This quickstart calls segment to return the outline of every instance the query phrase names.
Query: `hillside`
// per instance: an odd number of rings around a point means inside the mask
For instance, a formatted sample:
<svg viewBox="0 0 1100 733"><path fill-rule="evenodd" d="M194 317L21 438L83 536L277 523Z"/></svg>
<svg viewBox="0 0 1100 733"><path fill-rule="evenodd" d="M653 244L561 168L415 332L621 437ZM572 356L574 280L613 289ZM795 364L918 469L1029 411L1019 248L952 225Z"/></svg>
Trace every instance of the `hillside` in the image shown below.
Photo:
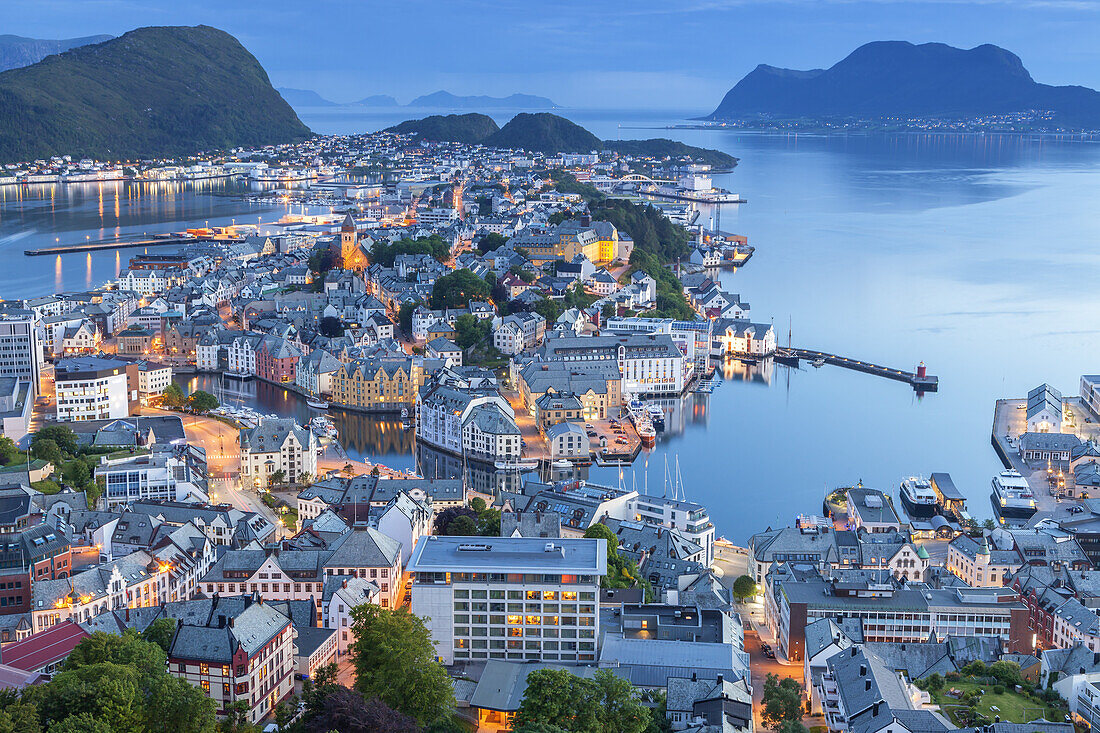
<svg viewBox="0 0 1100 733"><path fill-rule="evenodd" d="M506 97L495 97L482 95L462 96L441 90L430 94L417 97L406 106L413 107L450 108L461 109L551 109L557 106L553 101L544 97L526 94L513 94Z"/></svg>
<svg viewBox="0 0 1100 733"><path fill-rule="evenodd" d="M112 39L111 35L99 35L59 40L30 38L12 35L0 35L0 72L33 64L52 54L60 53L81 46L98 43Z"/></svg>
<svg viewBox="0 0 1100 733"><path fill-rule="evenodd" d="M732 169L738 162L737 158L721 151L693 146L663 138L656 139L603 141L603 149L637 157L650 157L660 159L667 157L674 158L688 157L695 161L707 164L720 169Z"/></svg>
<svg viewBox="0 0 1100 733"><path fill-rule="evenodd" d="M210 26L141 28L104 43L79 48L49 57L31 66L0 73L0 161L18 161L63 154L111 159L168 156L221 148L290 142L303 139L312 134L270 83L266 73L254 57L233 37Z"/></svg>
<svg viewBox="0 0 1100 733"><path fill-rule="evenodd" d="M965 117L1043 110L1054 111L1059 122L1070 125L1100 127L1100 93L1083 87L1057 87L1035 82L1017 56L1004 49L987 44L966 50L936 43L917 45L906 42L873 42L860 47L829 69L801 71L759 65L726 94L709 119L736 119L763 115L775 118L884 117L888 116Z"/></svg>
<svg viewBox="0 0 1100 733"><path fill-rule="evenodd" d="M418 134L421 138L436 141L480 144L500 130L494 120L486 115L475 113L459 115L435 115L416 120L408 120L387 129L386 131L404 134Z"/></svg>
<svg viewBox="0 0 1100 733"><path fill-rule="evenodd" d="M655 159L689 157L695 161L709 164L717 168L731 169L737 164L738 159L720 151L702 148L663 138L640 140L602 141L583 127L557 115L546 113L519 113L501 129L493 119L483 114L469 113L461 115L436 115L417 120L408 120L386 130L404 134L416 134L428 140L479 144L507 148L519 148L535 152L551 153L564 152L590 152L594 150L607 150L638 157L650 157Z"/></svg>
<svg viewBox="0 0 1100 733"><path fill-rule="evenodd" d="M333 106L339 106L338 103L329 100L322 97L316 92L312 90L280 87L277 90L286 102L293 107L303 106L308 107Z"/></svg>
<svg viewBox="0 0 1100 733"><path fill-rule="evenodd" d="M584 128L560 116L548 113L520 113L515 116L497 132L485 140L485 144L496 147L507 148L520 148L534 152L550 153L561 152L587 152L601 149L603 144L597 137Z"/></svg>

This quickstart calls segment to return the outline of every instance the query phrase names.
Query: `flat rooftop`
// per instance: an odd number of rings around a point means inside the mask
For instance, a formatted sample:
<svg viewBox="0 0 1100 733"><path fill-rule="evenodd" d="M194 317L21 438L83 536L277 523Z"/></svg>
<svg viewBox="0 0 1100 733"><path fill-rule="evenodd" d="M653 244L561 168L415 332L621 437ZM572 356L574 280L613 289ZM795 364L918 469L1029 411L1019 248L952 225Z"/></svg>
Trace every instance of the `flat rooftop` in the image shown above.
<svg viewBox="0 0 1100 733"><path fill-rule="evenodd" d="M606 540L578 538L465 537L429 536L421 539L416 546L407 568L411 572L543 573L554 574L585 574L604 575L607 571L607 555Z"/></svg>

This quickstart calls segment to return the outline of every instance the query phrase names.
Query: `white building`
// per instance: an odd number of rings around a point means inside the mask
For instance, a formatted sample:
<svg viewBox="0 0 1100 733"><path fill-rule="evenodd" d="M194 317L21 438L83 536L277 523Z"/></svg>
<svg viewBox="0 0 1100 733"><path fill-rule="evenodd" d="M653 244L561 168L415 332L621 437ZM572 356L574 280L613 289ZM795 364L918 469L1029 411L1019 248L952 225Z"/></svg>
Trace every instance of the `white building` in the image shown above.
<svg viewBox="0 0 1100 733"><path fill-rule="evenodd" d="M114 510L135 501L168 501L205 503L209 501L205 460L195 448L186 447L113 459L103 456L95 469L95 479L103 479L105 487L103 498L108 510Z"/></svg>
<svg viewBox="0 0 1100 733"><path fill-rule="evenodd" d="M74 357L59 360L55 366L56 418L61 422L113 419L127 417L138 400L138 368L136 364L97 357Z"/></svg>
<svg viewBox="0 0 1100 733"><path fill-rule="evenodd" d="M40 369L43 359L42 348L35 323L36 317L32 311L9 311L0 314L0 377L15 377L30 380L32 387L32 396L38 396L40 389Z"/></svg>
<svg viewBox="0 0 1100 733"><path fill-rule="evenodd" d="M240 431L241 479L259 487L267 487L273 474L281 472L285 482L296 482L303 475L315 476L317 467L316 440L312 431L301 427L291 419L266 419L257 427Z"/></svg>
<svg viewBox="0 0 1100 733"><path fill-rule="evenodd" d="M162 394L172 381L172 365L144 361L139 363L138 375L139 381L139 398L145 398Z"/></svg>
<svg viewBox="0 0 1100 733"><path fill-rule="evenodd" d="M323 623L325 628L335 629L337 636L337 653L342 656L346 653L349 646L354 640L352 610L363 604L380 605L379 588L376 583L363 578L345 577L339 586L333 588L326 582L326 590L331 589L323 601Z"/></svg>
<svg viewBox="0 0 1100 733"><path fill-rule="evenodd" d="M595 663L599 633L599 581L607 571L607 540L600 539L482 538L431 536L418 543L407 569L415 575L412 591L412 613L425 618L439 658L445 665L464 660L498 659Z"/></svg>

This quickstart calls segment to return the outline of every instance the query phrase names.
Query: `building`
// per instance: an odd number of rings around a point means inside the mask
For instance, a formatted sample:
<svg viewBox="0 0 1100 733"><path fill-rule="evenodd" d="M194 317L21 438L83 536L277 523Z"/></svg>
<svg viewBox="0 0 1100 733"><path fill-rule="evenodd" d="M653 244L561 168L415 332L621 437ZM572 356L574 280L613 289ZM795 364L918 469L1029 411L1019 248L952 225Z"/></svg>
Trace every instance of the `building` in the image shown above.
<svg viewBox="0 0 1100 733"><path fill-rule="evenodd" d="M533 312L521 312L502 318L495 318L493 325L493 345L504 354L515 355L526 349L534 348L544 339L546 322L542 316Z"/></svg>
<svg viewBox="0 0 1100 733"><path fill-rule="evenodd" d="M56 419L61 422L114 419L127 417L135 411L139 402L140 386L139 365L132 363L98 357L79 356L61 359L55 364Z"/></svg>
<svg viewBox="0 0 1100 733"><path fill-rule="evenodd" d="M881 490L866 488L861 485L848 489L846 499L849 521L851 529L877 533L898 532L901 528L901 523L893 508L889 498Z"/></svg>
<svg viewBox="0 0 1100 733"><path fill-rule="evenodd" d="M454 343L448 339L442 338L436 338L426 344L425 351L425 355L429 358L443 360L447 367L462 367L462 350Z"/></svg>
<svg viewBox="0 0 1100 733"><path fill-rule="evenodd" d="M32 391L32 400L40 391L41 364L43 359L42 347L35 321L36 317L34 311L26 310L7 309L0 313L0 377L12 377L25 379L30 382Z"/></svg>
<svg viewBox="0 0 1100 733"><path fill-rule="evenodd" d="M424 381L424 365L411 357L407 359L362 359L343 364L331 374L331 397L334 402L344 406L370 411L396 411L402 408L410 409L415 406L418 392Z"/></svg>
<svg viewBox="0 0 1100 733"><path fill-rule="evenodd" d="M1060 392L1046 383L1028 392L1026 407L1027 433L1062 433L1063 415L1063 398Z"/></svg>
<svg viewBox="0 0 1100 733"><path fill-rule="evenodd" d="M3 664L19 670L46 675L59 671L65 661L79 643L91 635L73 621L66 621L47 629L39 631L3 647L0 654Z"/></svg>
<svg viewBox="0 0 1100 733"><path fill-rule="evenodd" d="M635 333L629 334L581 337L562 334L546 340L540 351L541 361L546 362L563 362L566 367L597 361L610 361L618 367L621 383L620 390L622 394L640 395L647 394L681 394L693 375L694 362L686 357L668 334Z"/></svg>
<svg viewBox="0 0 1100 733"><path fill-rule="evenodd" d="M1001 587L1023 565L1023 559L1017 551L1009 534L1006 539L1000 539L1008 533L1001 533L996 536L984 536L976 539L962 533L949 543L946 565L947 570L954 574L972 587Z"/></svg>
<svg viewBox="0 0 1100 733"><path fill-rule="evenodd" d="M102 481L104 486L103 500L108 510L115 510L137 501L199 502L204 504L209 501L209 483L205 455L201 448L186 446L181 447L167 446L167 451L158 446L152 451L142 449L138 452L120 457L102 456L94 472L97 481Z"/></svg>
<svg viewBox="0 0 1100 733"><path fill-rule="evenodd" d="M727 680L721 674L711 678L700 677L694 672L691 677L671 677L667 679L666 714L672 731L682 731L724 733L749 733L753 732L752 691L747 679Z"/></svg>
<svg viewBox="0 0 1100 733"><path fill-rule="evenodd" d="M18 443L28 434L29 430L34 398L34 387L28 379L17 377L0 377L0 435L10 438L13 442Z"/></svg>
<svg viewBox="0 0 1100 733"><path fill-rule="evenodd" d="M588 459L591 452L590 441L583 427L575 423L561 422L546 428L545 432L551 459Z"/></svg>
<svg viewBox="0 0 1100 733"><path fill-rule="evenodd" d="M257 723L273 712L278 703L293 694L295 665L295 632L291 620L264 602L261 597L234 615L212 614L206 618L181 618L168 650L168 672L202 690L215 703L217 715L224 717L230 704L240 701L246 702L249 722Z"/></svg>
<svg viewBox="0 0 1100 733"><path fill-rule="evenodd" d="M256 487L265 488L271 483L274 474L281 474L284 482L295 483L304 475L315 476L317 467L316 439L311 430L300 427L293 419L264 419L258 427L240 431L241 479L251 481Z"/></svg>
<svg viewBox="0 0 1100 733"><path fill-rule="evenodd" d="M340 268L362 273L369 265L369 259L367 254L359 243L356 225L349 211L342 223L339 236L340 248Z"/></svg>
<svg viewBox="0 0 1100 733"><path fill-rule="evenodd" d="M139 400L146 401L151 397L160 396L172 381L172 365L146 361L138 362Z"/></svg>
<svg viewBox="0 0 1100 733"><path fill-rule="evenodd" d="M415 549L407 569L415 575L412 590L412 613L426 618L439 660L448 665L456 661L498 659L546 661L596 662L599 633L599 580L607 571L607 547L604 539L479 538L431 536L423 539Z"/></svg>
<svg viewBox="0 0 1100 733"><path fill-rule="evenodd" d="M540 430L545 431L551 426L564 422L584 421L584 405L576 395L571 393L558 393L554 391L548 391L536 399L532 411L532 416Z"/></svg>
<svg viewBox="0 0 1100 733"><path fill-rule="evenodd" d="M455 386L435 381L421 388L417 401L417 438L440 449L482 460L520 460L522 445L520 432L515 422L514 411L506 399L497 392L495 386L482 388Z"/></svg>
<svg viewBox="0 0 1100 733"><path fill-rule="evenodd" d="M773 594L772 604L765 604L766 622L775 632L779 649L789 660L801 661L805 652L805 628L818 619L835 617L841 613L847 618L861 620L863 639L868 642L923 642L933 638L941 640L949 636L999 636L1011 652L1031 651L1031 632L1028 628L1028 612L1026 606L1018 601L1015 591L1005 588L896 588L891 584L866 581L791 580L774 583L768 592Z"/></svg>

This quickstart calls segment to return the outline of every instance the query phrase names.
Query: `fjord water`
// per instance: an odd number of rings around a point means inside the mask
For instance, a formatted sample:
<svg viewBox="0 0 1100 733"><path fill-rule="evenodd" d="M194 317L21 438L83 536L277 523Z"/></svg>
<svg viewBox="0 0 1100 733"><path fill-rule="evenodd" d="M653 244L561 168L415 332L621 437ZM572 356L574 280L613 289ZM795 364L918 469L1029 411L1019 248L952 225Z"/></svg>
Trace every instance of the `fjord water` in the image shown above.
<svg viewBox="0 0 1100 733"><path fill-rule="evenodd" d="M752 373L736 364L713 395L685 398L648 461L648 490L661 493L665 458L673 469L677 460L687 497L708 504L720 534L740 543L765 526L787 525L796 513L819 511L824 490L859 481L894 492L904 476L948 470L980 519L989 516L989 480L1000 467L989 444L993 403L999 396L1016 397L1046 380L1066 393L1076 393L1079 375L1099 370L1100 293L1094 285L1100 274L1100 146L1085 140L1013 136L879 135L765 135L726 130L636 129L680 122L665 113L561 111L603 138L664 136L729 152L742 160L733 173L716 177L716 183L749 199L746 205L723 207L722 229L748 236L757 253L743 270L721 274L726 287L751 303L753 320L774 323L784 344L790 323L793 343L910 370L922 359L940 379L940 391L918 399L906 385L832 367ZM52 244L57 227L78 240L115 225L94 200L30 201L9 196L0 203L0 298L20 297L85 286L85 255L66 255L59 286L50 258L23 258L23 248ZM333 413L349 453L400 468L414 467L413 442L396 422ZM173 221L161 230L176 231L188 223L261 215L256 206L200 192L178 192L156 210ZM306 114L303 121L319 132L372 131L413 115L407 112ZM255 384L242 397L263 411L309 419L309 409L279 388ZM95 284L114 274L115 254L92 255ZM623 482L645 486L645 459L623 472ZM616 484L619 471L592 467L591 480ZM145 231L145 221L117 224ZM196 378L193 386L209 386L209 379ZM122 266L134 250L122 250Z"/></svg>

